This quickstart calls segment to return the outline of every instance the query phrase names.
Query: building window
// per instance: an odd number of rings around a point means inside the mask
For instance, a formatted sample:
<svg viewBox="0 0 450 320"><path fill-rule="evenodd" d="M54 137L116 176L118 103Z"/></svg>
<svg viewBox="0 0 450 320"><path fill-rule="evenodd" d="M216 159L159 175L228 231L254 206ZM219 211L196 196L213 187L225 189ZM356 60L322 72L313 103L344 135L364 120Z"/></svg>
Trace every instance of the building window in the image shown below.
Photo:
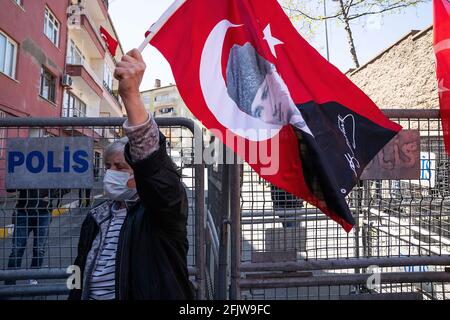
<svg viewBox="0 0 450 320"><path fill-rule="evenodd" d="M63 116L66 117L86 117L87 107L85 103L80 99L74 95L70 92L65 92L64 96L63 111Z"/></svg>
<svg viewBox="0 0 450 320"><path fill-rule="evenodd" d="M165 114L169 114L174 112L174 108L165 108L160 110L160 114L164 115Z"/></svg>
<svg viewBox="0 0 450 320"><path fill-rule="evenodd" d="M80 65L82 65L85 58L82 54L81 51L76 45L73 40L70 40L67 59L69 64Z"/></svg>
<svg viewBox="0 0 450 320"><path fill-rule="evenodd" d="M142 100L143 102L146 107L150 107L151 103L151 97L147 95L145 96L143 96Z"/></svg>
<svg viewBox="0 0 450 320"><path fill-rule="evenodd" d="M102 154L100 152L96 151L94 151L94 177L95 181L99 181L101 169L102 167L101 163L102 158Z"/></svg>
<svg viewBox="0 0 450 320"><path fill-rule="evenodd" d="M49 101L55 103L56 101L56 77L43 67L41 67L40 88L40 96Z"/></svg>
<svg viewBox="0 0 450 320"><path fill-rule="evenodd" d="M48 38L53 43L57 46L59 45L59 27L60 25L58 21L54 15L52 14L48 8L45 8L44 30L44 33Z"/></svg>
<svg viewBox="0 0 450 320"><path fill-rule="evenodd" d="M0 31L0 72L1 72L14 79L15 79L15 73L17 57L17 45L14 41Z"/></svg>
<svg viewBox="0 0 450 320"><path fill-rule="evenodd" d="M104 68L104 85L109 92L112 92L113 88L113 74L107 63L105 63Z"/></svg>
<svg viewBox="0 0 450 320"><path fill-rule="evenodd" d="M23 7L23 0L13 0L13 2L15 2L18 6Z"/></svg>
<svg viewBox="0 0 450 320"><path fill-rule="evenodd" d="M168 94L164 94L166 95L160 95L155 97L155 102L166 102L170 100L170 95Z"/></svg>

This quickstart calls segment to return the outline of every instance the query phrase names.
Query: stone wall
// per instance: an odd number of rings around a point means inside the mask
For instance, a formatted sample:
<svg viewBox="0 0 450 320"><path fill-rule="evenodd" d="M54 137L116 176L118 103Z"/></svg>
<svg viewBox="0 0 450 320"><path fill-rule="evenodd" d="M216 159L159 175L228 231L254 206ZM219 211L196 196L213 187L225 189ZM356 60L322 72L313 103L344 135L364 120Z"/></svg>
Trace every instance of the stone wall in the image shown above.
<svg viewBox="0 0 450 320"><path fill-rule="evenodd" d="M347 73L347 76L358 86L382 109L430 109L439 108L437 84L435 69L435 58L433 50L433 29L430 27L421 32L413 31L406 36L390 48L367 64L356 70Z"/></svg>

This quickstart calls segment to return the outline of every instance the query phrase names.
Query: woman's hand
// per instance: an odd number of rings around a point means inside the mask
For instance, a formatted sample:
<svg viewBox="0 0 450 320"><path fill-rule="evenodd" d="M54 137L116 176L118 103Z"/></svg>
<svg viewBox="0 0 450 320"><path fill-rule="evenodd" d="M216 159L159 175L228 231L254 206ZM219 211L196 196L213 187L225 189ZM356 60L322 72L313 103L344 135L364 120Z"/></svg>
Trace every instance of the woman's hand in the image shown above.
<svg viewBox="0 0 450 320"><path fill-rule="evenodd" d="M145 71L146 67L141 54L137 49L133 49L125 55L119 63L117 63L114 76L119 82L119 93L124 103L128 116L129 125L136 126L145 123L148 119L148 114L141 99L140 91L140 87Z"/></svg>

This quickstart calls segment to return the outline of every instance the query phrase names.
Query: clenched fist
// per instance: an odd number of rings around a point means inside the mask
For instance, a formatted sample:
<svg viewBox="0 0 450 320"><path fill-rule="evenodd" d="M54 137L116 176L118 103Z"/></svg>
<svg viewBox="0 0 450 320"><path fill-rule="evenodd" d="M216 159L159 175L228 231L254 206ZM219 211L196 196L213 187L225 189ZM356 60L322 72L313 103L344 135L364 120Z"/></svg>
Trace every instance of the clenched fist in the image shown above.
<svg viewBox="0 0 450 320"><path fill-rule="evenodd" d="M148 120L148 114L142 102L140 92L140 87L146 67L141 54L137 49L133 49L124 56L121 61L117 63L114 76L119 82L119 93L123 101L127 111L130 125L138 125Z"/></svg>
<svg viewBox="0 0 450 320"><path fill-rule="evenodd" d="M114 75L117 80L119 80L119 93L124 100L125 100L136 95L140 95L139 87L140 87L146 67L141 54L136 48L124 55L121 61L117 63Z"/></svg>

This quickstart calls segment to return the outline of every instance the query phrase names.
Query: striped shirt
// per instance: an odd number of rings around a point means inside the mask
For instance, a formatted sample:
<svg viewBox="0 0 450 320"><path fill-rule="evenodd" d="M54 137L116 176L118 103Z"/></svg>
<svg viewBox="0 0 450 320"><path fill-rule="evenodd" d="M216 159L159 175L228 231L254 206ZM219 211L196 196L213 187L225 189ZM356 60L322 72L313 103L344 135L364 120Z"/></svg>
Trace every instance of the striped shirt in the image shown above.
<svg viewBox="0 0 450 320"><path fill-rule="evenodd" d="M90 300L111 300L115 299L115 270L117 246L118 245L120 232L127 214L127 208L119 209L113 208L117 204L116 202L111 210L112 210L112 218L109 225L102 248L100 249L95 268L90 283Z"/></svg>

